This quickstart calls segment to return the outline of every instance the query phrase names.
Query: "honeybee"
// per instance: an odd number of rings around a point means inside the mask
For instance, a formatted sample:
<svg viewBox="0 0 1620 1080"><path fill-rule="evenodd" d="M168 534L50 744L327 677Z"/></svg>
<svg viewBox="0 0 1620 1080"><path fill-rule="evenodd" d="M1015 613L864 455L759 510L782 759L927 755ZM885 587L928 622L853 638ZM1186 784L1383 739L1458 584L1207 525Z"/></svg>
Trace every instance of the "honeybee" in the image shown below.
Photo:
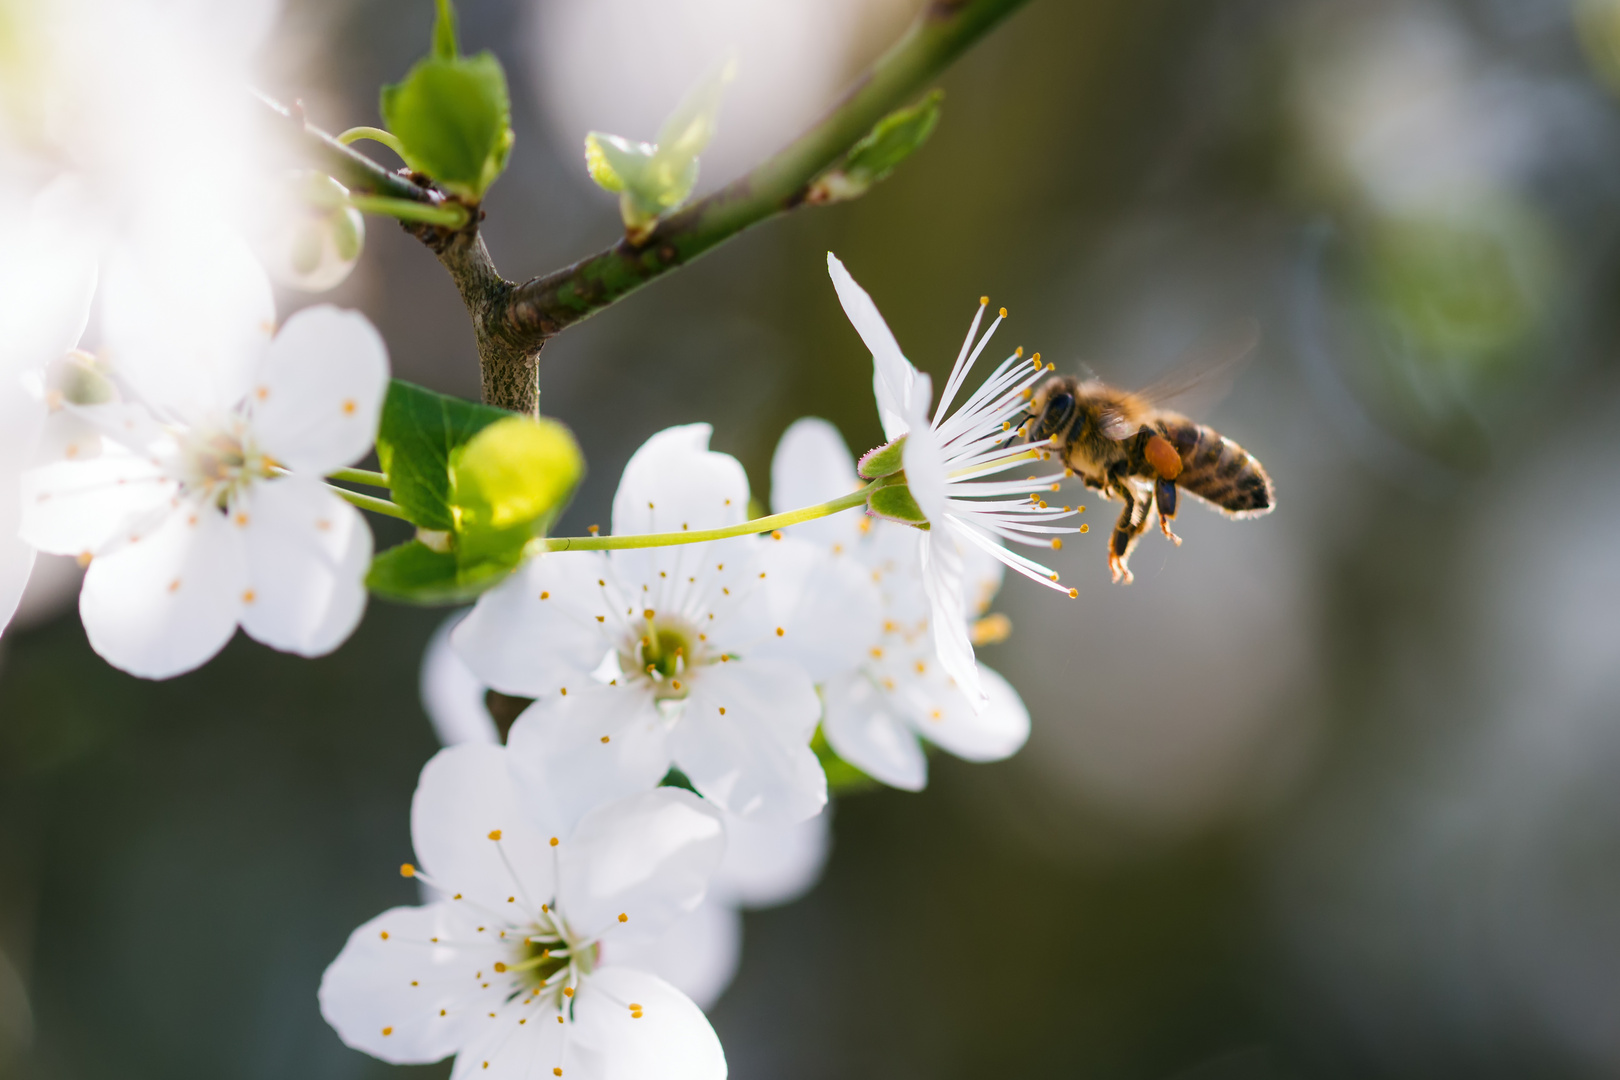
<svg viewBox="0 0 1620 1080"><path fill-rule="evenodd" d="M1057 374L1043 382L1031 396L1024 433L1030 444L1047 443L1086 486L1125 503L1109 542L1108 559L1114 583L1132 583L1129 556L1156 513L1163 534L1179 547L1181 540L1172 530L1180 489L1204 500L1232 518L1252 518L1271 512L1275 503L1273 485L1261 463L1235 442L1163 404L1230 380L1259 339L1256 324L1249 321L1154 385L1134 393L1119 390L1097 380Z"/></svg>

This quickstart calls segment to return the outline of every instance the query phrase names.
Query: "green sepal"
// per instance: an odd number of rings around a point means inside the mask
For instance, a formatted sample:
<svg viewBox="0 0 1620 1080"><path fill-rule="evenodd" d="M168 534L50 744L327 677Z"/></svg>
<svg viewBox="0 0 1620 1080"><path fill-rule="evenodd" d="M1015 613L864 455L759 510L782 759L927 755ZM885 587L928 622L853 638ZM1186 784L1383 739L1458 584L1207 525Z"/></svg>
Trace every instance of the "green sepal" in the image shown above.
<svg viewBox="0 0 1620 1080"><path fill-rule="evenodd" d="M456 552L436 552L415 539L382 552L373 559L366 578L366 585L375 594L393 600L427 606L451 605L470 601L505 578L522 561L483 560L467 565L460 564Z"/></svg>
<svg viewBox="0 0 1620 1080"><path fill-rule="evenodd" d="M401 141L406 162L413 170L426 174L447 191L475 203L506 167L514 136L510 124L510 99L506 76L498 60L488 50L467 58L457 55L455 15L447 0L439 0L431 54L418 62L401 82L382 88L379 107L386 127Z"/></svg>
<svg viewBox="0 0 1620 1080"><path fill-rule="evenodd" d="M818 725L811 742L811 747L824 771L830 795L850 794L874 789L882 786L879 781L839 756L827 740L822 727Z"/></svg>
<svg viewBox="0 0 1620 1080"><path fill-rule="evenodd" d="M860 477L869 480L873 480L893 475L904 468L903 453L907 436L903 435L891 442L865 453L857 463L857 471Z"/></svg>
<svg viewBox="0 0 1620 1080"><path fill-rule="evenodd" d="M904 482L891 485L874 489L868 497L867 503L872 512L883 518L900 523L926 528L929 521Z"/></svg>
<svg viewBox="0 0 1620 1080"><path fill-rule="evenodd" d="M808 199L816 203L828 203L857 198L892 173L895 168L928 140L938 123L944 92L936 88L914 104L892 112L879 121L868 134L853 146L840 164L817 177L811 184Z"/></svg>

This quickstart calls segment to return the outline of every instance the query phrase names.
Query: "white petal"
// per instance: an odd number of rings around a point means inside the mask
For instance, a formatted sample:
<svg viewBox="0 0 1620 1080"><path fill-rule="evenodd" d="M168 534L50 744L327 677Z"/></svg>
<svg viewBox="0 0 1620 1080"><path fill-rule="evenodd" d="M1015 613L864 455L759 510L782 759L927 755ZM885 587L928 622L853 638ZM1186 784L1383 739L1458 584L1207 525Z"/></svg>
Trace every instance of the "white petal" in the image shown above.
<svg viewBox="0 0 1620 1080"><path fill-rule="evenodd" d="M874 388L886 437L891 441L906 432L920 414L915 400L920 396L922 410L926 410L929 394L928 383L905 357L892 333L869 295L857 284L837 258L828 252L828 269L844 311L874 358Z"/></svg>
<svg viewBox="0 0 1620 1080"><path fill-rule="evenodd" d="M275 326L270 284L243 241L222 228L169 228L153 231L118 249L109 260L102 290L104 344L119 373L150 406L193 420L205 419L241 401Z"/></svg>
<svg viewBox="0 0 1620 1080"><path fill-rule="evenodd" d="M981 708L986 699L969 637L963 593L965 589L963 559L957 544L944 529L920 533L920 554L924 587L930 603L931 613L930 621L937 655L946 672L954 678L975 708Z"/></svg>
<svg viewBox="0 0 1620 1080"><path fill-rule="evenodd" d="M0 367L0 633L10 623L34 564L34 549L19 538L22 497L21 488L22 472L43 425L43 408L16 384L5 379L4 369Z"/></svg>
<svg viewBox="0 0 1620 1080"><path fill-rule="evenodd" d="M598 1080L725 1080L727 1067L720 1042L702 1011L671 985L652 975L619 966L605 966L589 977L576 1005L577 1036L580 1042L600 1050ZM642 1017L634 1019L626 1006L629 1002L642 1006Z"/></svg>
<svg viewBox="0 0 1620 1080"><path fill-rule="evenodd" d="M419 691L422 703L441 745L450 746L466 743L497 745L501 742L498 729L486 705L486 687L467 666L451 646L450 633L464 617L466 612L457 612L445 621L434 634L425 652L419 683Z"/></svg>
<svg viewBox="0 0 1620 1080"><path fill-rule="evenodd" d="M820 878L831 847L831 808L807 820L789 825L760 822L731 815L726 815L727 850L710 890L710 900L724 899L749 908L763 908L788 903L804 895Z"/></svg>
<svg viewBox="0 0 1620 1080"><path fill-rule="evenodd" d="M359 511L314 479L294 476L256 483L234 507L232 520L245 534L248 564L248 598L243 614L243 627L250 636L277 649L305 656L321 656L337 648L354 630L363 615L367 596L364 579L373 551L372 536Z"/></svg>
<svg viewBox="0 0 1620 1080"><path fill-rule="evenodd" d="M252 429L261 449L291 469L323 474L362 459L373 443L389 376L388 355L381 336L363 314L322 305L300 311L287 321L266 350L251 393Z"/></svg>
<svg viewBox="0 0 1620 1080"><path fill-rule="evenodd" d="M855 461L836 427L820 418L802 418L789 426L780 439L772 461L771 474L771 504L773 513L782 513L832 500L858 489L862 485L855 471ZM855 546L864 511L856 509L791 526L788 535L828 546L839 543L847 548Z"/></svg>
<svg viewBox="0 0 1620 1080"><path fill-rule="evenodd" d="M707 449L712 428L709 424L692 424L665 429L649 438L628 461L613 501L612 528L615 534L681 531L683 525L694 531L731 526L746 519L749 491L746 473L734 457Z"/></svg>
<svg viewBox="0 0 1620 1080"><path fill-rule="evenodd" d="M760 564L768 573L766 592L774 626L783 628L783 635L768 634L763 647L748 651L749 658L787 659L801 665L817 684L842 675L858 666L881 637L883 621L882 597L872 575L849 550L834 555L831 549L787 537L763 544Z"/></svg>
<svg viewBox="0 0 1620 1080"><path fill-rule="evenodd" d="M93 649L114 666L144 678L166 678L194 669L213 657L231 639L241 614L246 583L244 548L240 532L215 510L194 504L182 504L149 533L116 546L110 553L96 557L88 569L80 597L80 614Z"/></svg>
<svg viewBox="0 0 1620 1080"><path fill-rule="evenodd" d="M322 977L318 995L322 1015L346 1045L394 1064L435 1062L459 1050L477 1030L484 1013L469 1007L476 996L475 972L492 958L486 953L446 945L461 923L451 915L449 901L420 907L394 907L357 928Z"/></svg>
<svg viewBox="0 0 1620 1080"><path fill-rule="evenodd" d="M504 693L538 698L553 695L563 686L582 685L614 644L609 635L622 608L612 586L607 559L596 552L561 552L534 557L500 585L482 594L473 610L451 634L452 646L483 683Z"/></svg>
<svg viewBox="0 0 1620 1080"><path fill-rule="evenodd" d="M926 785L927 771L925 755L909 724L896 708L891 696L878 688L864 675L857 674L827 685L824 689L826 708L823 730L830 745L840 757L889 786L914 791L920 790Z"/></svg>
<svg viewBox="0 0 1620 1080"><path fill-rule="evenodd" d="M746 474L736 458L707 449L712 428L705 423L671 427L652 436L628 461L613 501L612 528L614 535L705 530L731 526L746 520L749 492ZM614 551L611 558L623 582L630 587L658 583L660 574L691 576L688 565L705 554L677 546L670 547Z"/></svg>
<svg viewBox="0 0 1620 1080"><path fill-rule="evenodd" d="M521 807L509 775L507 753L500 747L470 744L440 750L425 766L412 802L411 825L415 853L435 885L446 895L463 894L467 899L514 921L529 917L555 893L554 857L549 831L533 823Z"/></svg>
<svg viewBox="0 0 1620 1080"><path fill-rule="evenodd" d="M555 1022L557 1011L523 1010L515 1003L511 1005L493 1004L479 1015L482 1023L469 1026L470 1040L458 1054L450 1074L450 1080L544 1080L553 1076L553 1068L561 1068L567 1080L597 1080L601 1075L599 1052L580 1045L574 1034L575 1025L560 1025Z"/></svg>
<svg viewBox="0 0 1620 1080"><path fill-rule="evenodd" d="M908 435L903 452L903 459L908 487L921 510L935 528L941 528L948 505L947 496L947 474L944 451L939 444L938 434L925 425L914 430Z"/></svg>
<svg viewBox="0 0 1620 1080"><path fill-rule="evenodd" d="M714 666L696 679L684 713L671 733L669 743L673 760L703 795L735 814L786 823L804 820L820 812L826 801L825 775L808 743L820 714L820 701L808 676L799 666L781 661L743 660Z"/></svg>
<svg viewBox="0 0 1620 1080"><path fill-rule="evenodd" d="M96 552L127 536L130 530L170 504L179 486L161 468L148 459L111 449L85 461L64 461L28 470L21 479L22 499L20 536L38 549L56 554L77 555Z"/></svg>
<svg viewBox="0 0 1620 1080"><path fill-rule="evenodd" d="M1029 714L1016 690L999 674L981 664L979 674L988 699L978 711L958 688L931 672L926 679L912 681L905 690L913 723L920 734L960 758L977 762L1002 760L1017 752L1027 741L1030 730Z"/></svg>
<svg viewBox="0 0 1620 1080"><path fill-rule="evenodd" d="M693 910L701 901L724 853L725 837L719 811L685 789L666 787L606 804L586 816L559 848L558 907L575 933L650 938L662 933L680 916Z"/></svg>
<svg viewBox="0 0 1620 1080"><path fill-rule="evenodd" d="M705 1011L713 1007L733 979L740 961L742 922L740 914L733 905L708 899L691 912L678 918L663 934L652 940L612 940L603 944L602 963L650 973L667 981ZM731 827L728 822L728 854Z"/></svg>
<svg viewBox="0 0 1620 1080"><path fill-rule="evenodd" d="M605 802L653 789L668 772L670 762L664 724L650 695L634 687L606 686L581 679L567 695L551 694L527 708L513 725L508 738L508 753L522 800L536 818L548 822L560 835L567 836L586 813Z"/></svg>

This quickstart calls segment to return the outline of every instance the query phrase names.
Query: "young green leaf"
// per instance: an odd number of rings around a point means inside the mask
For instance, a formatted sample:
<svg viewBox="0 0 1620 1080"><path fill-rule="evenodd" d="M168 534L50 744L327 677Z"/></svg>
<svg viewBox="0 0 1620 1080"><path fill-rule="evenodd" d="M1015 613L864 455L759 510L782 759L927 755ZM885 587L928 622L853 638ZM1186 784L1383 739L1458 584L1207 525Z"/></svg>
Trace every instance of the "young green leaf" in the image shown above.
<svg viewBox="0 0 1620 1080"><path fill-rule="evenodd" d="M450 466L450 454L488 425L515 415L504 410L442 395L399 380L392 380L384 403L376 446L382 469L388 477L393 500L408 513L412 522L424 528L453 533L458 526L452 508Z"/></svg>
<svg viewBox="0 0 1620 1080"><path fill-rule="evenodd" d="M724 88L735 75L735 65L730 61L714 69L689 91L661 126L657 142L650 144L600 132L588 133L585 144L586 166L593 181L606 190L620 193L621 213L628 237L637 242L649 234L659 219L687 202L699 177L699 155L713 137Z"/></svg>
<svg viewBox="0 0 1620 1080"><path fill-rule="evenodd" d="M447 605L467 602L501 581L517 565L517 561L483 560L464 566L454 553L437 552L416 539L379 553L373 560L366 579L367 587L377 595L403 602L427 605Z"/></svg>
<svg viewBox="0 0 1620 1080"><path fill-rule="evenodd" d="M880 784L869 775L837 754L828 741L822 727L818 726L812 737L811 747L823 769L830 794L849 794L877 788Z"/></svg>
<svg viewBox="0 0 1620 1080"><path fill-rule="evenodd" d="M570 499L584 471L584 460L569 430L555 421L509 416L486 427L449 456L452 510L457 522L456 545L463 558L506 558L506 553L543 534Z"/></svg>
<svg viewBox="0 0 1620 1080"><path fill-rule="evenodd" d="M448 0L439 0L431 54L418 62L401 82L383 87L379 106L386 127L401 141L404 157L412 169L428 175L445 190L476 203L505 168L513 140L507 79L498 60L488 51L469 57L459 57L454 12Z"/></svg>
<svg viewBox="0 0 1620 1080"><path fill-rule="evenodd" d="M936 88L916 103L891 113L878 122L871 131L852 147L841 163L813 180L807 198L811 203L827 203L857 198L886 177L930 137L939 120L943 91Z"/></svg>

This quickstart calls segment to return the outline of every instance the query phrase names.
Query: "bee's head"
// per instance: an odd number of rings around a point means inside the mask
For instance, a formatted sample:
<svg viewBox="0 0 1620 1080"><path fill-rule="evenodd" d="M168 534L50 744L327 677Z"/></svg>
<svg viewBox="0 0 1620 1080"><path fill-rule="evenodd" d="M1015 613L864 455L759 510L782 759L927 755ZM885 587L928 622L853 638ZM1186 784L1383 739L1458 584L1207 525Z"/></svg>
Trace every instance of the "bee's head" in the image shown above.
<svg viewBox="0 0 1620 1080"><path fill-rule="evenodd" d="M1065 434L1073 424L1077 411L1078 381L1071 376L1056 376L1046 381L1036 392L1030 403L1029 441L1036 442Z"/></svg>

